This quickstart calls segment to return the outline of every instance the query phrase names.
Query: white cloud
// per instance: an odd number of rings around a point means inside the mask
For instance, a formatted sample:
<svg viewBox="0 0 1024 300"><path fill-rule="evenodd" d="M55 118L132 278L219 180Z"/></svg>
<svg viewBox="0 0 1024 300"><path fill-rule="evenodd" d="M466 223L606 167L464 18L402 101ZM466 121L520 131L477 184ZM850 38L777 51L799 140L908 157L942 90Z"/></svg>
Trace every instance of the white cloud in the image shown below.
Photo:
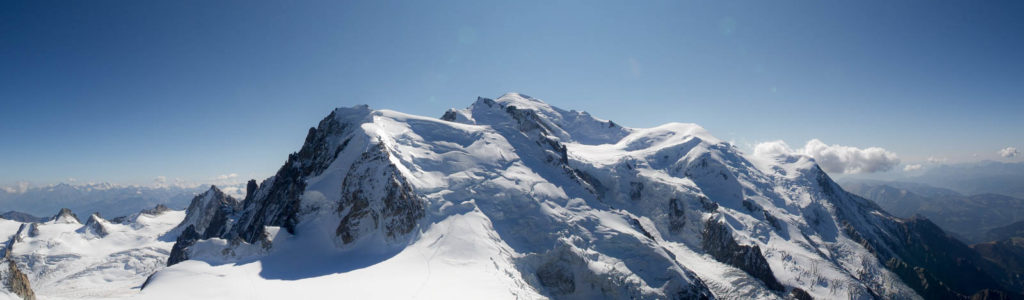
<svg viewBox="0 0 1024 300"><path fill-rule="evenodd" d="M158 176L154 178L154 183L159 184L163 184L167 182L167 178L164 176Z"/></svg>
<svg viewBox="0 0 1024 300"><path fill-rule="evenodd" d="M20 182L16 182L13 186L10 186L0 187L2 190L8 193L16 194L20 194L24 193L32 186L30 182L24 181L18 181Z"/></svg>
<svg viewBox="0 0 1024 300"><path fill-rule="evenodd" d="M797 153L789 147L786 143L780 140L765 142L757 144L754 148L754 155L761 157L772 157L785 154L785 155Z"/></svg>
<svg viewBox="0 0 1024 300"><path fill-rule="evenodd" d="M828 145L817 139L812 139L801 149L793 150L784 141L774 141L757 144L754 149L754 155L764 157L776 156L782 154L800 154L812 157L824 171L837 174L842 173L849 174L883 172L890 170L901 163L896 153L878 147L860 148L838 145Z"/></svg>
<svg viewBox="0 0 1024 300"><path fill-rule="evenodd" d="M879 147L871 147L863 149L848 146L834 145L827 145L819 140L813 139L804 146L803 153L814 158L822 168L827 172L856 174L857 173L870 173L888 171L900 163L898 156L894 153Z"/></svg>
<svg viewBox="0 0 1024 300"><path fill-rule="evenodd" d="M236 173L231 173L229 174L223 174L216 177L215 179L220 180L224 180L237 178L239 175Z"/></svg>
<svg viewBox="0 0 1024 300"><path fill-rule="evenodd" d="M923 166L920 164L909 164L904 167L904 171L909 172L920 170Z"/></svg>
<svg viewBox="0 0 1024 300"><path fill-rule="evenodd" d="M1007 147L1003 149L1002 149L998 152L1000 156L1004 157L1005 158L1013 158L1017 156L1019 156L1019 151L1014 147Z"/></svg>
<svg viewBox="0 0 1024 300"><path fill-rule="evenodd" d="M938 157L932 156L927 158L927 162L933 164L942 164L947 162L948 160L947 158L943 157Z"/></svg>

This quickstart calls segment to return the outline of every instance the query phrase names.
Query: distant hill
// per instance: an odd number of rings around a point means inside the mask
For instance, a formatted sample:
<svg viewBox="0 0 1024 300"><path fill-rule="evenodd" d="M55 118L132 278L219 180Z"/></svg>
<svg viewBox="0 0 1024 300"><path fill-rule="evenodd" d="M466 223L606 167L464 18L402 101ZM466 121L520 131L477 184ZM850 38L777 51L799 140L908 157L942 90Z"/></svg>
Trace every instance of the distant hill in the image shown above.
<svg viewBox="0 0 1024 300"><path fill-rule="evenodd" d="M921 175L900 180L921 183L951 189L966 195L971 195L989 193L1001 194L1024 199L1024 163L1009 163L989 161L975 163L953 164L936 166L928 169Z"/></svg>
<svg viewBox="0 0 1024 300"><path fill-rule="evenodd" d="M41 217L37 217L30 214L17 211L9 211L4 213L0 214L0 218L19 222L23 222L27 223L32 222L43 222L48 218Z"/></svg>
<svg viewBox="0 0 1024 300"><path fill-rule="evenodd" d="M971 247L983 257L988 260L998 264L1008 271L1016 273L1024 273L1024 237L1013 237L1002 240L982 243L971 245Z"/></svg>
<svg viewBox="0 0 1024 300"><path fill-rule="evenodd" d="M1024 221L1019 221L1003 226L993 228L989 230L985 233L984 239L988 241L995 241L1004 240L1016 237L1020 237L1024 238Z"/></svg>
<svg viewBox="0 0 1024 300"><path fill-rule="evenodd" d="M1024 219L1024 199L1003 195L989 193L966 196L952 190L916 183L873 181L846 181L841 184L848 191L874 201L885 210L899 217L909 217L919 214L931 220L941 227L963 240L970 243L986 242L1001 239L989 237L989 231Z"/></svg>

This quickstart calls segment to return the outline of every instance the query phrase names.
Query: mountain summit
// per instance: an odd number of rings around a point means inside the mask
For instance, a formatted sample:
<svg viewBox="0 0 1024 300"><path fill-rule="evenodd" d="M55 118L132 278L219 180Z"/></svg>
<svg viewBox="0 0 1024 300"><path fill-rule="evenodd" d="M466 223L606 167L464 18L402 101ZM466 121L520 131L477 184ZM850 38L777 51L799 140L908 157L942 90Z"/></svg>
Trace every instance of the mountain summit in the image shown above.
<svg viewBox="0 0 1024 300"><path fill-rule="evenodd" d="M466 109L450 109L439 119L359 106L336 109L309 131L300 150L291 154L276 174L257 185L253 182L240 204L214 189L194 199L174 247L179 256L174 265L151 276L141 294L148 297L244 297L251 294L296 298L320 297L341 292L352 298L651 298L696 299L729 298L869 299L962 298L975 294L995 295L1020 288L1001 269L960 251L965 247L925 219L903 220L890 215L871 202L843 191L809 157L792 155L753 158L694 124L672 123L652 128L629 128L573 110L564 110L523 94L510 93L496 99L479 98Z"/></svg>

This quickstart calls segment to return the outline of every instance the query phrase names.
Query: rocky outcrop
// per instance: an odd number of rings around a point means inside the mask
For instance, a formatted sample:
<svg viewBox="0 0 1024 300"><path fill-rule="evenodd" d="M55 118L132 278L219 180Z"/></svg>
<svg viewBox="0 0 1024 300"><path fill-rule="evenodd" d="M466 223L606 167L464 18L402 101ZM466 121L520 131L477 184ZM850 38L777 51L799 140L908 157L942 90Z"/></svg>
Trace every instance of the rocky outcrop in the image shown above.
<svg viewBox="0 0 1024 300"><path fill-rule="evenodd" d="M181 232L187 227L191 226L198 233L201 238L219 237L226 233L231 226L232 216L241 208L241 203L224 193L215 186L211 186L209 190L193 198L193 199L186 211L186 218L172 231Z"/></svg>
<svg viewBox="0 0 1024 300"><path fill-rule="evenodd" d="M252 199L259 187L255 179L250 179L247 183L246 190L246 194L244 198L243 197L243 202L246 202Z"/></svg>
<svg viewBox="0 0 1024 300"><path fill-rule="evenodd" d="M453 109L449 109L442 115L441 119L446 121L453 122L455 121L457 117L457 112Z"/></svg>
<svg viewBox="0 0 1024 300"><path fill-rule="evenodd" d="M400 174L397 168L391 164L386 146L379 144L371 150L364 153L357 163L353 165L342 183L341 200L338 206L338 213L343 217L336 229L336 234L345 245L351 243L369 231L382 228L387 237L393 239L409 233L416 227L418 220L424 216L426 202L416 196L411 187Z"/></svg>
<svg viewBox="0 0 1024 300"><path fill-rule="evenodd" d="M109 222L100 217L99 213L93 213L84 225L79 231L83 233L91 234L101 238L106 237L109 233L106 227L105 223Z"/></svg>
<svg viewBox="0 0 1024 300"><path fill-rule="evenodd" d="M317 128L310 128L304 143L300 151L290 154L284 165L279 169L275 176L262 183L257 191L250 194L243 204L242 214L226 237L231 238L236 236L251 244L264 237L264 226L280 226L290 233L294 233L295 226L298 222L298 214L301 204L300 198L306 187L305 177L320 175L348 145L349 140L337 142L335 137L343 135L349 125L338 122L336 110L321 121ZM366 106L357 109L369 111Z"/></svg>
<svg viewBox="0 0 1024 300"><path fill-rule="evenodd" d="M200 238L200 234L195 229L194 225L188 225L178 237L171 251L167 263L167 267L189 259L188 253L187 252L188 248L195 244L196 241Z"/></svg>
<svg viewBox="0 0 1024 300"><path fill-rule="evenodd" d="M14 261L8 260L7 265L7 277L5 280L5 285L10 291L26 300L32 300L36 299L35 294L31 287L28 277L20 270Z"/></svg>
<svg viewBox="0 0 1024 300"><path fill-rule="evenodd" d="M20 241L31 232L35 230L35 223L21 224L18 230L0 249L0 264L7 264L6 268L0 266L0 288L8 290L26 300L35 300L35 295L28 278L19 268L11 256L15 244Z"/></svg>
<svg viewBox="0 0 1024 300"><path fill-rule="evenodd" d="M671 233L676 234L680 233L685 225L686 221L686 213L684 209L685 208L683 203L680 199L676 198L671 198L669 202L668 212L669 220L669 229Z"/></svg>
<svg viewBox="0 0 1024 300"><path fill-rule="evenodd" d="M81 222L78 218L70 209L66 208L62 208L59 212L50 219L52 223L53 222L57 224L81 224Z"/></svg>
<svg viewBox="0 0 1024 300"><path fill-rule="evenodd" d="M142 210L141 212L142 214L153 215L159 215L165 212L170 211L170 208L162 204L157 204L154 208Z"/></svg>
<svg viewBox="0 0 1024 300"><path fill-rule="evenodd" d="M738 268L746 272L755 278L762 281L768 288L778 291L783 291L784 287L775 277L770 268L767 261L761 253L758 245L740 245L735 241L729 228L724 224L712 219L707 221L702 232L702 248L710 255L717 260L724 263Z"/></svg>

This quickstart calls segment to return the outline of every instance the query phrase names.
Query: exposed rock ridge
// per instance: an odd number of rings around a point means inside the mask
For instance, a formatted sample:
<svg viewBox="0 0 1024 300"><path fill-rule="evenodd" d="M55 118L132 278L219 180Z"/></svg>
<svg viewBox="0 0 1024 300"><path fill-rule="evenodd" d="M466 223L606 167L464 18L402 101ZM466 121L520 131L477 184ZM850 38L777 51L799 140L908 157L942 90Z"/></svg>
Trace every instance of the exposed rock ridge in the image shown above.
<svg viewBox="0 0 1024 300"><path fill-rule="evenodd" d="M101 238L106 236L110 233L107 229L104 224L108 222L100 217L99 213L93 213L89 218L80 231L84 233L89 233Z"/></svg>
<svg viewBox="0 0 1024 300"><path fill-rule="evenodd" d="M825 199L834 204L835 214L844 233L868 249L906 284L927 299L966 299L978 293L998 294L1008 290L1019 290L1019 283L1013 282L1002 268L985 260L960 241L950 236L929 220L920 217L901 219L890 216L873 202L845 191L819 168L815 168L817 183L822 189Z"/></svg>
<svg viewBox="0 0 1024 300"><path fill-rule="evenodd" d="M53 222L60 224L81 224L81 222L75 213L73 213L70 209L66 208L62 208L59 212L50 219Z"/></svg>
<svg viewBox="0 0 1024 300"><path fill-rule="evenodd" d="M343 135L351 125L338 121L338 111L337 109L319 123L318 127L310 129L300 151L290 154L287 160L274 176L261 184L258 191L247 195L248 200L244 201L241 216L226 236L230 237L237 236L250 243L258 241L264 234L264 226L279 226L293 234L298 220L298 214L301 204L299 199L306 187L305 177L318 175L324 171L347 146L349 140L335 141L336 137ZM369 112L367 107L358 107L349 110L363 110Z"/></svg>
<svg viewBox="0 0 1024 300"><path fill-rule="evenodd" d="M0 264L6 263L7 267L0 267L0 287L8 290L26 300L36 300L35 293L31 287L30 281L27 275L22 272L11 256L15 243L21 240L22 237L28 234L35 227L28 224L22 224L14 235L5 243L3 248L0 252Z"/></svg>
<svg viewBox="0 0 1024 300"><path fill-rule="evenodd" d="M232 222L232 217L241 207L241 203L237 200L223 192L215 186L211 186L209 190L194 197L186 211L186 218L171 232L182 232L191 225L201 238L219 237L226 233Z"/></svg>
<svg viewBox="0 0 1024 300"><path fill-rule="evenodd" d="M711 219L706 222L702 234L702 247L706 252L719 261L736 267L746 272L755 278L759 279L769 288L776 291L783 291L785 288L775 277L766 260L757 245L740 245L733 239L731 231L726 225L715 220Z"/></svg>
<svg viewBox="0 0 1024 300"><path fill-rule="evenodd" d="M419 219L424 216L426 203L415 194L411 186L390 161L389 152L384 144L378 144L362 155L358 161L350 168L342 183L341 200L337 209L342 218L336 229L336 234L343 244L349 244L370 231L383 228L386 236L391 239L410 233L416 226Z"/></svg>

